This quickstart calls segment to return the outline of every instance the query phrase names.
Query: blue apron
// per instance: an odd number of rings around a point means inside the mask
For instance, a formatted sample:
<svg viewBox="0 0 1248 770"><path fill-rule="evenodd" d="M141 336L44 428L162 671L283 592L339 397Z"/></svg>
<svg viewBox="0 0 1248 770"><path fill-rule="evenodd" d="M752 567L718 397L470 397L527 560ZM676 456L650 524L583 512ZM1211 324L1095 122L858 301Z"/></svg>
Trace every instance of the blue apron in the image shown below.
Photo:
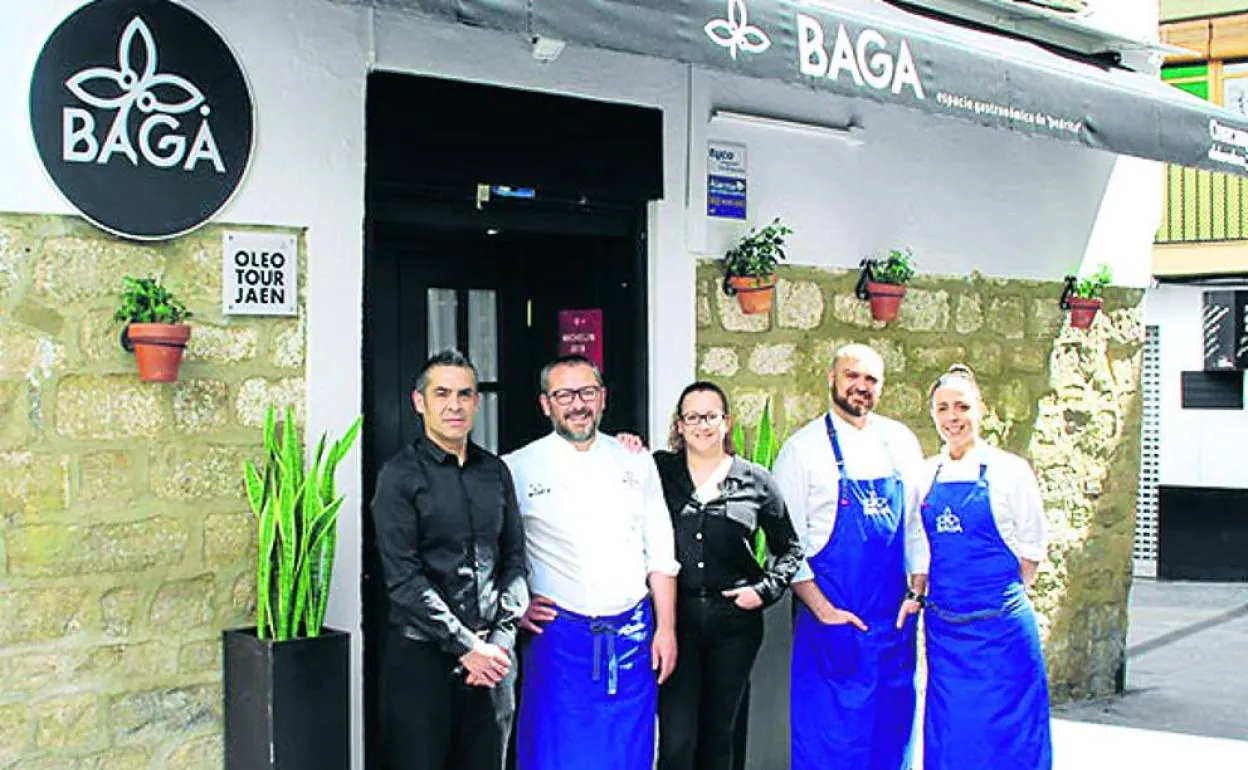
<svg viewBox="0 0 1248 770"><path fill-rule="evenodd" d="M1034 613L1021 579L1019 559L1001 538L992 511L985 465L981 465L977 481L939 482L940 467L922 506L922 518L931 549L930 583L925 624L928 673L924 735L924 765L927 770L1049 770L1052 766L1048 693L1043 657Z"/></svg>
<svg viewBox="0 0 1248 770"><path fill-rule="evenodd" d="M837 515L829 543L808 561L820 589L834 606L856 613L870 629L865 633L851 625L825 626L799 601L795 623L791 675L792 770L903 770L909 767L915 708L916 621L911 616L901 631L895 628L896 616L907 590L904 532L905 492L899 473L872 480L848 480L839 442L830 415L824 419L839 473Z"/></svg>
<svg viewBox="0 0 1248 770"><path fill-rule="evenodd" d="M557 617L543 626L543 633L533 637L525 655L517 729L517 770L571 770L578 767L599 770L651 770L654 762L657 685L650 663L650 643L654 622L648 597L631 609L614 616L589 617L559 608Z"/></svg>

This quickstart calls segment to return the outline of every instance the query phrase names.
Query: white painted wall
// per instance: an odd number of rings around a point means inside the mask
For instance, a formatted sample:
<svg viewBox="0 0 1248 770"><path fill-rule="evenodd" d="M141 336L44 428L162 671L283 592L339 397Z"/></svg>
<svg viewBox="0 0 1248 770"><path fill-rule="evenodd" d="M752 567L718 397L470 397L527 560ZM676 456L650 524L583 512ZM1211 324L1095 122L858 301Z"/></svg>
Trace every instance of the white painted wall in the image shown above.
<svg viewBox="0 0 1248 770"><path fill-rule="evenodd" d="M1158 326L1161 376L1161 400L1160 483L1166 485L1213 487L1248 488L1248 465L1244 463L1243 437L1248 434L1248 410L1203 410L1183 409L1181 399L1181 372L1203 369L1202 301L1207 287L1184 285L1163 284L1148 291L1145 309L1146 324ZM1239 286L1220 286L1216 289L1248 289L1247 284Z"/></svg>
<svg viewBox="0 0 1248 770"><path fill-rule="evenodd" d="M734 229L705 219L705 155L710 107L718 106L832 122L854 114L865 128L862 146L776 134L763 129L716 129L713 136L749 143L752 210L765 219L780 213L797 228L792 255L796 263L847 266L896 244L911 246L926 272L1056 279L1073 269L1088 251L1092 232L1129 267L1145 267L1156 217L1137 215L1159 199L1160 186L1119 177L1123 164L1106 154L885 107L633 56L570 47L553 64L536 64L520 36L451 25L329 0L184 0L218 28L238 53L252 83L258 115L256 157L239 194L217 219L222 222L281 224L308 228L308 418L311 431L341 431L359 410L361 325L365 75L372 68L427 74L659 107L665 112L665 199L650 207L650 355L652 434L663 435L670 402L694 373L694 255L722 252ZM43 175L30 137L26 107L28 76L43 40L81 0L0 0L0 99L0 211L72 213ZM343 516L330 622L343 628L359 628L359 520ZM343 465L340 481L348 512L361 510L359 454L355 452ZM353 719L359 735L361 686L355 681ZM1120 12L1131 17L1147 3L1123 3ZM358 671L361 640L356 633L353 650Z"/></svg>
<svg viewBox="0 0 1248 770"><path fill-rule="evenodd" d="M794 228L789 259L796 263L837 267L856 267L864 256L883 255L893 246L910 246L921 271L955 276L977 270L986 275L1055 280L1080 268L1099 211L1121 211L1118 201L1102 206L1102 196L1117 159L1113 155L1009 132L934 118L923 113L716 73L698 72L694 82L695 160L701 168L691 188L691 250L719 255L746 229L734 221L696 216L705 210L706 139L740 142L747 145L750 224L762 224L779 214ZM795 119L823 126L861 125L851 142L768 127L705 122L714 108ZM1128 211L1105 234L1122 242L1121 254L1142 266L1141 284L1145 281L1155 223L1144 227ZM1150 204L1159 209L1160 177Z"/></svg>

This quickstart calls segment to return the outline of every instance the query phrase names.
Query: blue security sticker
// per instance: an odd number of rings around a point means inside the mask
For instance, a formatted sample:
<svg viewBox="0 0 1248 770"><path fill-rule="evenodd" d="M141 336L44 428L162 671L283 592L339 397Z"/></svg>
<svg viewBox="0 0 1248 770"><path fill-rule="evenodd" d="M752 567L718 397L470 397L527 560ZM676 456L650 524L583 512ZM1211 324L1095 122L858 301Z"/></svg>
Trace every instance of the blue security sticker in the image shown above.
<svg viewBox="0 0 1248 770"><path fill-rule="evenodd" d="M746 179L712 174L707 177L707 216L737 219L746 220L747 198L747 184Z"/></svg>

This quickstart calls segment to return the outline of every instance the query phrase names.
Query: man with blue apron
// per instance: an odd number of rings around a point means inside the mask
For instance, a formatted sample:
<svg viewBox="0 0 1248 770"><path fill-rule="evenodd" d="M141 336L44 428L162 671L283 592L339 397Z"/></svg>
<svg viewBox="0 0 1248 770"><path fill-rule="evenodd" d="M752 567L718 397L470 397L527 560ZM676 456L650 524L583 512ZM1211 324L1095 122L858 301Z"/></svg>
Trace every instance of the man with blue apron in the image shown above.
<svg viewBox="0 0 1248 770"><path fill-rule="evenodd" d="M941 481L942 462L937 464L931 487L922 504L922 519L931 549L930 580L925 622L928 675L924 738L925 770L1049 770L1052 766L1048 694L1043 657L1035 617L1020 574L1020 561L1001 536L994 514L988 481L988 458L1009 459L1002 451L984 449L976 480ZM1007 466L1001 472L1023 472Z"/></svg>
<svg viewBox="0 0 1248 770"><path fill-rule="evenodd" d="M674 536L655 463L648 453L633 452L597 430L606 398L600 370L586 358L571 356L555 360L542 371L540 404L552 423L553 432L504 457L511 469L525 529L532 600L521 625L534 634L523 652L516 748L517 770L651 770L656 755L657 685L668 677L676 664L675 617L677 563Z"/></svg>
<svg viewBox="0 0 1248 770"><path fill-rule="evenodd" d="M915 710L915 618L907 617L898 629L899 609L908 596L907 563L920 555L908 548L914 538L921 542L913 481L922 459L917 439L904 425L871 413L883 384L883 363L872 348L852 344L838 350L829 378L833 405L829 413L798 430L786 443L776 463L776 475L806 553L806 564L794 579L793 592L798 599L791 666L791 770L909 770ZM926 562L910 566L913 572L926 573Z"/></svg>

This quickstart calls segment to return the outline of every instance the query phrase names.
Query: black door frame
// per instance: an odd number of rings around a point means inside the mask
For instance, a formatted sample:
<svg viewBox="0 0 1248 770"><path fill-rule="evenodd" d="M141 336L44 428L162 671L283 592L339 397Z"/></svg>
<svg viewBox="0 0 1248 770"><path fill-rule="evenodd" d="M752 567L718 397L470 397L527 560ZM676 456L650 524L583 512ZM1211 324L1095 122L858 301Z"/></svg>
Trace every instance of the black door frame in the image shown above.
<svg viewBox="0 0 1248 770"><path fill-rule="evenodd" d="M394 388L405 394L412 384L400 382L397 363L379 354L378 341L395 322L395 314L403 311L394 302L396 292L383 290L397 280L397 260L382 262L378 257L378 229L397 225L442 226L454 232L492 227L554 235L613 235L630 237L631 273L637 289L631 322L637 330L632 357L639 364L630 371L608 374L613 388L628 387L637 394L630 423L644 433L649 423L648 375L648 245L646 235L647 212L644 203L630 207L571 207L558 203L499 203L479 212L473 205L443 199L387 196L369 200L366 206L362 373L365 422L362 459L363 476L361 518L362 543L361 602L362 608L365 746L366 768L383 768L377 748L380 737L379 691L380 635L386 624L384 587L374 583L378 565L369 506L375 487L376 475L388 457L377 457L376 441L367 433L412 423L413 414L395 415L391 407L397 404L400 410L412 409L407 399L394 399Z"/></svg>
<svg viewBox="0 0 1248 770"><path fill-rule="evenodd" d="M371 577L378 574L369 508L379 468L385 461L371 432L412 424L411 406L407 398L395 399L391 387L409 391L412 383L401 383L397 363L381 357L378 342L402 309L396 292L388 297L378 288L397 277L397 265L379 264L378 228L408 225L482 231L493 226L506 231L558 235L614 235L628 238L635 301L631 305L633 367L630 371L606 372L612 386L637 393L630 421L643 434L649 422L648 204L662 195L663 114L657 109L422 76L374 71L369 77L367 90L362 372L362 410L366 417L362 437L361 584L363 647L365 768L382 768L378 751L378 632L385 630L385 590ZM498 199L477 205L479 183L537 185L535 199ZM438 104L436 116L426 108Z"/></svg>

